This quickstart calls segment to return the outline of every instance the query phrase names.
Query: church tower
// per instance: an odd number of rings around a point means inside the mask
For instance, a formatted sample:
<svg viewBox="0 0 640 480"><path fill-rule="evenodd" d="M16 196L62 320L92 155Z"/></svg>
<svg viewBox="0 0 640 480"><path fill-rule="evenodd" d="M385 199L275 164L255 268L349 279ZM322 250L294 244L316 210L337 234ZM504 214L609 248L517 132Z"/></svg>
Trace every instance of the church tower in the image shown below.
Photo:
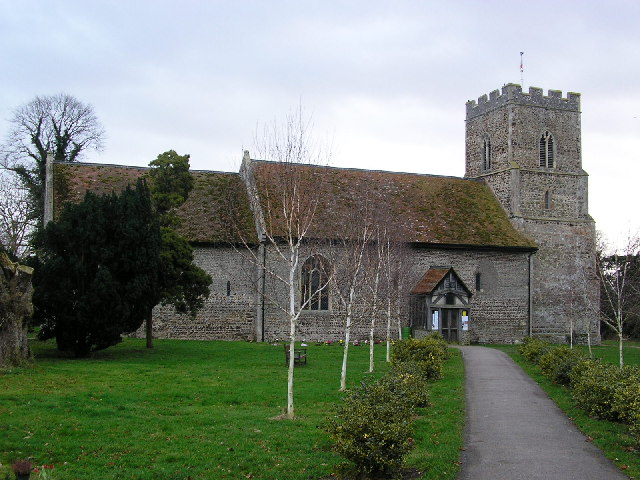
<svg viewBox="0 0 640 480"><path fill-rule="evenodd" d="M524 94L520 85L508 84L501 91L496 90L466 104L466 177L486 181L508 214L514 226L537 243L539 250L531 257L529 330L532 335L548 337L551 341L564 341L572 331L582 342L587 331L596 336L593 341L599 341L597 315L599 308L599 291L595 268L595 224L588 212L588 174L582 169L581 150L580 94L570 93L564 98L561 91L549 90L547 97L540 88L531 88Z"/></svg>

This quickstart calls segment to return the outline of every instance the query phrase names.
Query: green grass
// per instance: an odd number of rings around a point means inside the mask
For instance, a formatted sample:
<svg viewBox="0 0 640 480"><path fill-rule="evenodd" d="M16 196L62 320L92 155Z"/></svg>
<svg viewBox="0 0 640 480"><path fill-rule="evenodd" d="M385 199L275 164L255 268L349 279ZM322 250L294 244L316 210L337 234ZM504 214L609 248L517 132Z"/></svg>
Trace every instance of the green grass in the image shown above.
<svg viewBox="0 0 640 480"><path fill-rule="evenodd" d="M309 346L309 365L296 368L295 393L296 421L276 420L286 406L286 370L283 347L257 343L157 340L155 350L144 349L144 340L127 339L122 344L95 354L91 359L73 360L60 355L50 343L33 342L36 359L35 367L0 370L0 463L7 464L17 458L32 457L36 464L55 464L55 479L237 479L316 479L329 475L333 467L343 461L333 453L326 433L320 428L340 400L339 381L342 350L337 346ZM416 421L416 447L407 463L428 473L425 478L454 478L462 440L463 402L463 376L460 355L455 350L446 370L447 378L432 386L433 407ZM365 346L350 349L349 384L355 385L368 375L368 350ZM376 361L379 375L386 371L383 346L378 347Z"/></svg>
<svg viewBox="0 0 640 480"><path fill-rule="evenodd" d="M519 354L517 346L510 345L508 346L495 346L510 355L514 360L532 379L536 381L547 394L567 415L584 434L591 438L593 442L631 478L640 478L640 457L637 445L629 434L627 426L622 424L589 417L586 413L575 406L569 388L554 383L549 379L541 374L538 366L527 361L523 356ZM594 356L615 364L618 364L618 353L617 344L611 345L607 344L592 348ZM631 346L624 349L625 362L629 365L640 365L640 349ZM586 347L578 347L583 349L588 354Z"/></svg>
<svg viewBox="0 0 640 480"><path fill-rule="evenodd" d="M465 413L463 361L460 350L449 348L451 357L446 363L444 369L444 378L432 384L430 389L432 406L424 410L424 414L416 420L416 449L409 455L408 464L425 473L422 478L426 480L455 479L459 470L460 453L463 447L463 433Z"/></svg>

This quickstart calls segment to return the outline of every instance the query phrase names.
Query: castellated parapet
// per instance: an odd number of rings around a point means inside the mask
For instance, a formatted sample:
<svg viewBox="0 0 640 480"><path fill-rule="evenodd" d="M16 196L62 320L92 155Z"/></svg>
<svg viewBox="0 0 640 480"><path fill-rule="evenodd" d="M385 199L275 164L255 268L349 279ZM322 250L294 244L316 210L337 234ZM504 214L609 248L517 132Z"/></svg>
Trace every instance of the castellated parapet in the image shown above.
<svg viewBox="0 0 640 480"><path fill-rule="evenodd" d="M487 112L501 107L511 103L519 105L534 106L569 111L580 112L580 93L567 92L567 98L563 98L561 90L548 90L548 96L543 96L543 89L535 87L530 87L528 93L523 92L521 86L516 84L508 84L502 87L502 91L497 90L491 91L488 97L486 94L478 98L478 101L471 100L466 103L466 113L467 121Z"/></svg>

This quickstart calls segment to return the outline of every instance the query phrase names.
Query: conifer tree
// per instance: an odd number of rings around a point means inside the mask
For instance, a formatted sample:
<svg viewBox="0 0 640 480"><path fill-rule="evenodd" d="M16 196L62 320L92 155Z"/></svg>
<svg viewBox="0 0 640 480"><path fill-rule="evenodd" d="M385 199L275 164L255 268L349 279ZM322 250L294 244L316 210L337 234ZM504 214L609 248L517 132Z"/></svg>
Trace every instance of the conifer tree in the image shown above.
<svg viewBox="0 0 640 480"><path fill-rule="evenodd" d="M139 180L134 188L129 187L119 195L98 196L88 191L82 203L66 205L57 222L48 224L42 234L42 251L33 277L35 317L43 325L40 334L42 339L55 338L59 349L72 352L78 357L88 355L91 351L103 349L121 342L121 334L132 332L139 328L147 312L160 301L158 285L160 268L161 235L157 218L153 213L149 189L144 181Z"/></svg>

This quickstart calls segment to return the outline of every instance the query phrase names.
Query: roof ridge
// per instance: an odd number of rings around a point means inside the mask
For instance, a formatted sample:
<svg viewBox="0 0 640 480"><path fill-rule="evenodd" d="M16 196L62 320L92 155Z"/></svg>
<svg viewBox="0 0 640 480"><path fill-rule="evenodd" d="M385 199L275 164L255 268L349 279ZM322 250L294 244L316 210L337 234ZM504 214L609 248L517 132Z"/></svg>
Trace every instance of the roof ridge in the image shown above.
<svg viewBox="0 0 640 480"><path fill-rule="evenodd" d="M121 164L102 163L94 162L81 162L75 161L71 162L67 161L54 161L55 164L63 165L67 165L96 166L101 167L122 168L126 168L142 170L149 170L152 168L148 166L127 165ZM238 175L238 172L233 172L217 170L197 169L193 169L189 168L191 173L212 173L231 174Z"/></svg>
<svg viewBox="0 0 640 480"><path fill-rule="evenodd" d="M438 175L425 173L411 172L402 172L386 170L361 168L355 167L343 167L331 165L327 165L307 164L295 162L290 162L291 165L316 168L322 168L335 170L352 171L356 172L360 171L365 172L412 176L436 178L444 178L469 181L475 181L477 180L464 177L460 177L451 175ZM253 162L257 162L274 165L281 163L276 161L269 160L251 159Z"/></svg>

